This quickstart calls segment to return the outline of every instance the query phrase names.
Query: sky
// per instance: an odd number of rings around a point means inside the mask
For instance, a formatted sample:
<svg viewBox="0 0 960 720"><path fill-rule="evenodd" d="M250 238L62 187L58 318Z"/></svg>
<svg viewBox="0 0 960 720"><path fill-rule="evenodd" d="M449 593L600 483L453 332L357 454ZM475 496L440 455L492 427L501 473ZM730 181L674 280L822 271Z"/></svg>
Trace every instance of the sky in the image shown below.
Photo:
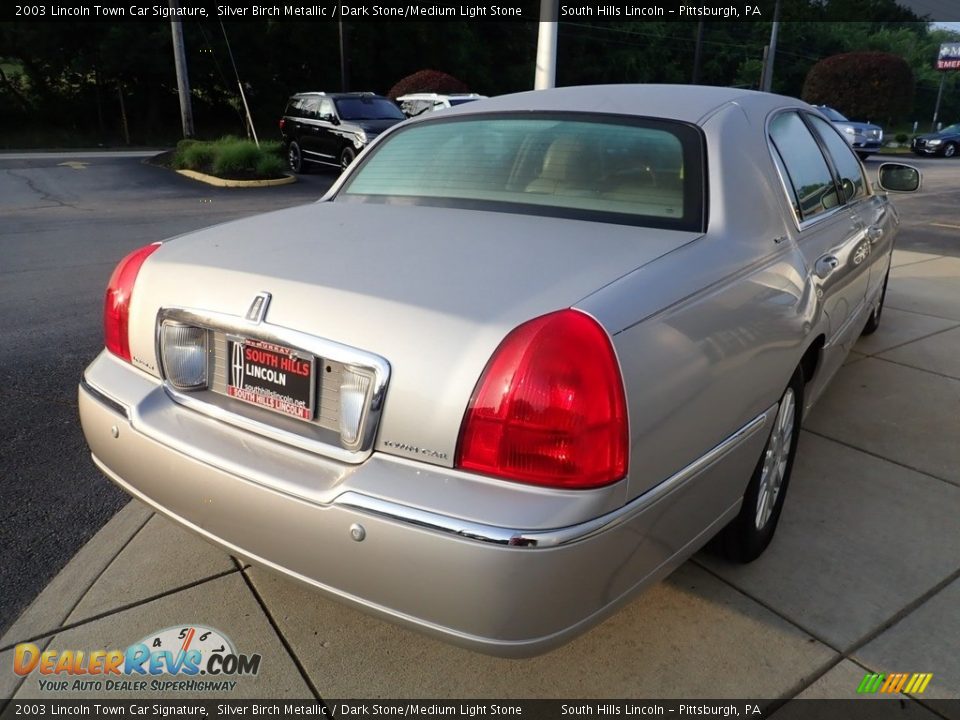
<svg viewBox="0 0 960 720"><path fill-rule="evenodd" d="M933 19L940 26L946 26L956 30L960 30L960 0L897 0L900 5L908 8L920 15L926 15Z"/></svg>

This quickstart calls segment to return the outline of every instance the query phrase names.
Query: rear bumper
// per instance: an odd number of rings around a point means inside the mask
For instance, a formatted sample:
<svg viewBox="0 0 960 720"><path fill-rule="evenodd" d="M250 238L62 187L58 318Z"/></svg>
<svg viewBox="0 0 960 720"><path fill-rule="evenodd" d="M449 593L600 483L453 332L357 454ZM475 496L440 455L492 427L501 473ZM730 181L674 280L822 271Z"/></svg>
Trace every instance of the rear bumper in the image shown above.
<svg viewBox="0 0 960 720"><path fill-rule="evenodd" d="M81 421L96 464L125 491L233 554L307 583L328 595L385 618L489 654L520 657L547 651L587 629L642 589L665 576L735 515L740 501L730 499L731 476L746 482L768 433L770 413L765 413L684 471L623 508L584 523L551 530L528 530L481 525L357 492L351 482L360 473L392 473L400 466L376 455L360 466L346 467L300 451L275 457L261 467L238 463L228 450L232 441L248 446L253 436L174 404L155 380L105 354L92 363L78 393ZM284 473L303 471L303 463L322 481L337 488L325 502L284 487ZM423 464L417 471L424 483L444 483L444 469ZM199 443L196 427L204 427L215 440ZM150 420L162 415L174 420L166 425Z"/></svg>

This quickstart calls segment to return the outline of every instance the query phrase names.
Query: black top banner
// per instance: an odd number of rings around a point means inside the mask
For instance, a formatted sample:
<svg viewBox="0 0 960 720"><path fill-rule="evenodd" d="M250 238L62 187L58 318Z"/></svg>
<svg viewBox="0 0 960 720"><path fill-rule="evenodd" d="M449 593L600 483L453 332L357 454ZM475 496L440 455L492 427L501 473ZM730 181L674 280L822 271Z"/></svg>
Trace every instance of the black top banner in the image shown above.
<svg viewBox="0 0 960 720"><path fill-rule="evenodd" d="M61 2L20 2L0 4L0 20L39 22L60 21L153 21L162 20L201 21L271 21L384 22L462 21L579 22L672 21L686 22L747 21L771 22L774 18L777 0L726 1L720 0L614 0L610 2L594 2L522 0L497 0L493 2L462 2L458 0L383 0L379 2L366 2L323 0L221 0L213 2L192 0L170 1L91 0L84 2L65 0ZM910 0L847 0L841 3L781 0L780 20L833 21L947 22L960 20L960 2L954 1L925 6L920 15L911 9Z"/></svg>

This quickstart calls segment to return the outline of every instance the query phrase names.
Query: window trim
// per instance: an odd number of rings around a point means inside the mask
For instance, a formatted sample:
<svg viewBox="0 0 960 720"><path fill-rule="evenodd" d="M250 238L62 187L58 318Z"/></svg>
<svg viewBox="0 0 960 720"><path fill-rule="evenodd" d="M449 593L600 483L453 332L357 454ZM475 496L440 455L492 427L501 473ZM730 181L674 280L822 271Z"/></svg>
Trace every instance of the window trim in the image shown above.
<svg viewBox="0 0 960 720"><path fill-rule="evenodd" d="M793 217L796 228L801 233L811 227L834 216L840 211L850 211L845 199L835 207L809 218L804 219L800 210L790 199L796 195L792 180L788 177L782 177L781 168L789 175L789 170L772 138L771 125L776 118L784 114L791 113L799 115L802 122L814 140L822 155L824 155L824 142L809 125L803 116L811 111L796 105L795 107L780 108L768 115L764 128L768 150L771 155L770 159L781 182L782 190ZM842 190L837 181L837 174L831 158L824 156L824 160L833 181L838 200L844 197ZM774 158L774 154L781 160L779 164Z"/></svg>
<svg viewBox="0 0 960 720"><path fill-rule="evenodd" d="M820 132L813 123L813 117L822 121L824 119L811 112L805 111L801 113L801 117L821 149L834 176L834 181L838 191L838 198L844 198L840 206L847 206L851 204L850 200L845 198L842 175L830 150ZM864 189L864 196L860 198L854 198L854 203L871 195L870 184L861 161L845 139L831 122L824 123L838 136L855 160L860 168Z"/></svg>

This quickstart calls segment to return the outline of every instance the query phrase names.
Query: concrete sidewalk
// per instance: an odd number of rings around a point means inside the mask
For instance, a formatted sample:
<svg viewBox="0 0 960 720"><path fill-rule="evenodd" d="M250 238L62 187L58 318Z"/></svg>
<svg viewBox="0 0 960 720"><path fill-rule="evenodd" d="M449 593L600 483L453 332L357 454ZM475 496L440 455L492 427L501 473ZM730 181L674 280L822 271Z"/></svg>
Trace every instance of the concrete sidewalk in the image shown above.
<svg viewBox="0 0 960 720"><path fill-rule="evenodd" d="M702 552L666 580L572 644L531 660L499 660L455 648L342 607L291 581L241 564L134 501L120 512L75 557L0 640L0 698L150 697L151 692L53 692L41 689L36 671L23 680L11 672L15 645L23 641L59 651L123 648L171 627L215 628L231 639L238 652L263 655L259 676L240 679L233 691L156 693L156 697L359 698L693 698L852 698L866 672L934 673L912 716L935 717L922 702L960 695L960 376L960 259L897 251L880 331L861 341L804 426L798 460L777 536L766 554L750 566L733 566Z"/></svg>

